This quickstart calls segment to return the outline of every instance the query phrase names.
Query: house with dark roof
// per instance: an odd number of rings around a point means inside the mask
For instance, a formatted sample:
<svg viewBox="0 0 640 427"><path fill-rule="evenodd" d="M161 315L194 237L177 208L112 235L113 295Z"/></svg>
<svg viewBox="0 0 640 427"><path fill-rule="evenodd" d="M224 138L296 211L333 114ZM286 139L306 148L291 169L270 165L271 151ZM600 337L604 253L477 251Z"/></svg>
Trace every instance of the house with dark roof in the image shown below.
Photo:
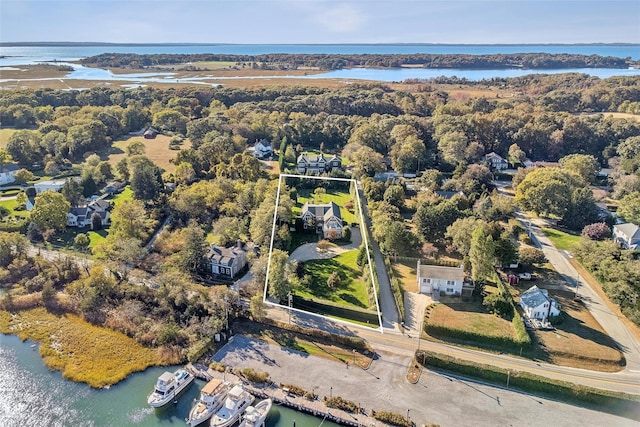
<svg viewBox="0 0 640 427"><path fill-rule="evenodd" d="M269 157L273 155L273 151L270 140L265 139L257 140L254 146L254 157L260 159L264 159Z"/></svg>
<svg viewBox="0 0 640 427"><path fill-rule="evenodd" d="M91 219L94 213L100 216L102 225L105 226L109 223L110 217L111 204L107 201L102 199L97 199L83 206L77 207L72 207L67 215L67 226L72 227L83 227L91 225Z"/></svg>
<svg viewBox="0 0 640 427"><path fill-rule="evenodd" d="M323 153L317 155L315 154L302 153L297 160L297 169L298 173L308 175L319 175L323 173L327 173L342 167L342 160L338 155L334 155L330 158L325 157Z"/></svg>
<svg viewBox="0 0 640 427"><path fill-rule="evenodd" d="M622 224L617 224L613 226L613 237L616 242L622 247L626 249L632 250L636 250L640 249L640 228L638 225L631 223L624 223Z"/></svg>
<svg viewBox="0 0 640 427"><path fill-rule="evenodd" d="M144 131L143 136L146 139L155 139L155 138L159 132L159 131L153 128L154 127L150 127Z"/></svg>
<svg viewBox="0 0 640 427"><path fill-rule="evenodd" d="M561 312L560 307L556 300L550 297L547 290L541 289L534 285L526 291L521 294L519 304L527 318L546 322L550 316L558 316Z"/></svg>
<svg viewBox="0 0 640 427"><path fill-rule="evenodd" d="M212 245L207 255L207 259L210 267L211 274L218 277L228 278L232 279L247 265L247 251L239 241L235 246L228 248L220 247L216 245Z"/></svg>
<svg viewBox="0 0 640 427"><path fill-rule="evenodd" d="M341 237L343 228L343 221L341 215L340 207L336 203L332 202L328 204L311 204L307 202L303 206L301 212L301 216L303 223L304 229L315 229L318 233L322 233L324 238L336 236Z"/></svg>
<svg viewBox="0 0 640 427"><path fill-rule="evenodd" d="M465 279L464 266L454 267L435 265L422 265L419 259L417 265L417 281L420 294L434 295L434 299L437 299L441 293L448 295L454 295L458 296L462 295Z"/></svg>
<svg viewBox="0 0 640 427"><path fill-rule="evenodd" d="M7 164L0 166L0 185L12 183L15 181L14 175L16 171L20 169L18 165L14 164Z"/></svg>

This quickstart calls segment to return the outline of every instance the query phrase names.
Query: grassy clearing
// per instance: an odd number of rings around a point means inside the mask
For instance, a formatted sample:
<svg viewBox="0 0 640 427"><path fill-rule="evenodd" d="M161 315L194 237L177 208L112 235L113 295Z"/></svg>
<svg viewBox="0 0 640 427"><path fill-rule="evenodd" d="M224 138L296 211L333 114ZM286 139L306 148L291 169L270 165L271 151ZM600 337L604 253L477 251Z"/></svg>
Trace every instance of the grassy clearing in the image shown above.
<svg viewBox="0 0 640 427"><path fill-rule="evenodd" d="M333 258L322 260L315 260L304 262L305 275L310 275L313 281L310 288L302 288L296 294L303 297L308 297L326 300L343 305L350 306L355 306L361 308L369 308L369 301L365 282L360 277L360 270L356 264L356 259L358 254L358 250L352 250L341 254ZM340 283L332 289L327 284L327 280L334 271L339 273L340 279Z"/></svg>
<svg viewBox="0 0 640 427"><path fill-rule="evenodd" d="M354 212L350 212L344 207L345 203L353 200L349 192L330 189L325 194L315 195L311 189L299 189L297 196L297 202L292 211L294 216L300 216L302 207L306 202L320 204L327 204L332 201L338 205L341 209L342 220L348 223L360 223Z"/></svg>
<svg viewBox="0 0 640 427"><path fill-rule="evenodd" d="M160 364L156 350L144 347L124 334L92 325L75 315L70 314L59 316L50 313L43 308L37 308L16 313L0 312L0 329L1 333L16 334L23 340L30 339L41 342L40 353L48 367L62 372L63 377L78 382L84 382L93 387L98 388L117 383L132 373Z"/></svg>
<svg viewBox="0 0 640 427"><path fill-rule="evenodd" d="M507 320L485 312L483 307L480 303L472 302L467 303L462 302L458 303L440 304L435 305L431 311L428 322L430 325L443 326L489 337L493 337L516 340L517 336L511 322Z"/></svg>
<svg viewBox="0 0 640 427"><path fill-rule="evenodd" d="M114 206L126 200L132 199L133 197L133 192L130 186L126 186L123 191L113 196L114 197L110 200L113 202Z"/></svg>
<svg viewBox="0 0 640 427"><path fill-rule="evenodd" d="M579 235L572 234L562 231L556 229L548 228L542 228L543 233L549 238L557 249L561 250L565 250L572 251L576 247L579 242L581 238Z"/></svg>
<svg viewBox="0 0 640 427"><path fill-rule="evenodd" d="M7 145L10 138L16 130L17 129L9 128L3 128L5 129L0 129L0 148L4 149Z"/></svg>
<svg viewBox="0 0 640 427"><path fill-rule="evenodd" d="M168 149L171 136L161 135L157 135L155 139L146 139L141 136L132 136L116 140L107 154L109 163L114 167L122 158L126 157L126 148L129 143L135 141L141 141L145 146L145 155L157 165L169 172L175 170L176 166L169 162L177 156L178 151ZM182 146L184 148L190 147L190 142L186 139Z"/></svg>
<svg viewBox="0 0 640 427"><path fill-rule="evenodd" d="M345 363L353 364L354 356L357 365L366 368L370 362L371 358L359 352L354 353L353 349L317 338L295 332L282 329L266 325L247 321L238 321L234 323L234 329L240 333L274 344L314 356Z"/></svg>
<svg viewBox="0 0 640 427"><path fill-rule="evenodd" d="M418 292L417 276L416 275L417 262L411 261L392 261L392 265L393 271L396 277L401 281L403 288L406 292Z"/></svg>
<svg viewBox="0 0 640 427"><path fill-rule="evenodd" d="M238 65L238 63L233 61L197 61L199 62L194 62L184 65L189 65L194 66L200 68L204 68L214 70L222 69L226 69L238 66L238 67L242 67L242 65Z"/></svg>
<svg viewBox="0 0 640 427"><path fill-rule="evenodd" d="M25 217L29 216L29 213L25 210L15 210L18 205L17 199L13 198L11 199L0 200L0 207L5 209L9 212L8 216Z"/></svg>

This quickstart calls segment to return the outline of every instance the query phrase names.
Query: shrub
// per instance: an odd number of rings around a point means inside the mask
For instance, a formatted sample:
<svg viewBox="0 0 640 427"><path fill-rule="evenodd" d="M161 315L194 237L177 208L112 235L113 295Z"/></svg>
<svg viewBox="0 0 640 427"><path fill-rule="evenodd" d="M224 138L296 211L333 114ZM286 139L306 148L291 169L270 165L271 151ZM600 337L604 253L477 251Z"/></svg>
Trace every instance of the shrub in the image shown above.
<svg viewBox="0 0 640 427"><path fill-rule="evenodd" d="M347 412L356 412L358 408L358 405L352 401L344 399L339 396L328 398L325 396L324 400L327 407L332 408L343 410Z"/></svg>
<svg viewBox="0 0 640 427"><path fill-rule="evenodd" d="M410 427L414 424L409 421L401 414L396 413L387 411L372 411L372 415L375 419L384 423L396 426L405 427Z"/></svg>
<svg viewBox="0 0 640 427"><path fill-rule="evenodd" d="M611 235L611 230L607 224L602 222L598 223L590 224L584 227L581 234L584 237L586 237L592 240L596 240L600 241L610 237Z"/></svg>
<svg viewBox="0 0 640 427"><path fill-rule="evenodd" d="M214 361L209 364L209 368L214 370L218 372L224 372L227 366L219 362Z"/></svg>
<svg viewBox="0 0 640 427"><path fill-rule="evenodd" d="M346 226L344 226L342 232L342 239L348 242L351 241L351 231L350 227Z"/></svg>
<svg viewBox="0 0 640 427"><path fill-rule="evenodd" d="M265 372L258 372L250 368L245 368L240 371L240 375L241 375L246 379L251 382L258 383L265 383L269 381L269 373Z"/></svg>
<svg viewBox="0 0 640 427"><path fill-rule="evenodd" d="M535 264L543 264L547 262L547 260L544 254L541 250L533 248L520 248L519 253L519 260L521 264L527 266L531 266Z"/></svg>
<svg viewBox="0 0 640 427"><path fill-rule="evenodd" d="M513 307L507 299L502 293L495 293L488 295L484 298L483 303L488 312L495 314L500 317L505 318L509 318L513 313Z"/></svg>
<svg viewBox="0 0 640 427"><path fill-rule="evenodd" d="M287 388L291 394L298 396L305 396L308 392L300 387L292 384L280 384L281 388Z"/></svg>

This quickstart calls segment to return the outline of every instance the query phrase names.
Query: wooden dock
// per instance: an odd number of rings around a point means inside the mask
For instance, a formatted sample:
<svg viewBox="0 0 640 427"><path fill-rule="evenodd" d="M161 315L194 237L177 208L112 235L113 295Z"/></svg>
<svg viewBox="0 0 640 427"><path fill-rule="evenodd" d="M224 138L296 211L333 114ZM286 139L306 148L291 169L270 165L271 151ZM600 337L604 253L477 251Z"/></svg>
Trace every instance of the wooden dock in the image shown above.
<svg viewBox="0 0 640 427"><path fill-rule="evenodd" d="M185 367L197 378L208 381L213 378L229 381L233 383L242 383L243 387L256 397L262 399L270 398L277 405L283 406L318 417L320 426L326 420L342 425L357 427L361 426L368 427L380 427L387 425L368 415L365 408L360 408L360 413L351 413L338 409L327 407L321 399L310 400L304 397L293 395L284 390L273 383L261 385L250 383L243 378L227 372L219 372L197 364L189 364Z"/></svg>

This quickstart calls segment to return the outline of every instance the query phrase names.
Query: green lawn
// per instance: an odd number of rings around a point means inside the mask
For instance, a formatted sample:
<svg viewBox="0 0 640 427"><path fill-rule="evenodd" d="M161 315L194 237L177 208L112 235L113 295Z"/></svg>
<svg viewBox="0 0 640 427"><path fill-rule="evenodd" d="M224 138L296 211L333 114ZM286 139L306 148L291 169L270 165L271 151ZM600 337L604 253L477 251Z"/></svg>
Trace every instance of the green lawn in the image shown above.
<svg viewBox="0 0 640 427"><path fill-rule="evenodd" d="M359 223L359 220L356 218L355 211L356 202L349 193L344 191L331 189L324 194L319 195L315 195L312 189L299 189L297 196L297 202L292 211L294 216L300 216L302 207L307 202L313 202L317 204L327 204L332 201L338 205L341 209L341 213L343 220L350 224L353 223ZM348 211L344 206L344 204L350 201L354 202L354 208L353 213Z"/></svg>
<svg viewBox="0 0 640 427"><path fill-rule="evenodd" d="M572 234L555 229L547 228L543 228L542 230L545 235L551 240L555 247L559 250L565 250L572 251L577 245L580 242L581 236L579 235Z"/></svg>
<svg viewBox="0 0 640 427"><path fill-rule="evenodd" d="M115 195L111 200L113 202L114 206L121 202L125 200L132 199L133 197L133 192L130 187L131 186L126 186L124 190L121 192Z"/></svg>
<svg viewBox="0 0 640 427"><path fill-rule="evenodd" d="M25 210L19 211L14 210L18 205L18 201L14 198L10 199L0 200L0 206L8 211L8 216L27 217L29 213Z"/></svg>
<svg viewBox="0 0 640 427"><path fill-rule="evenodd" d="M356 264L356 259L358 254L358 250L352 250L341 254L333 258L322 260L314 260L305 262L305 275L310 275L312 278L312 285L308 288L301 288L295 292L300 296L321 299L347 306L353 306L361 308L369 308L369 304L366 284L360 277L360 270ZM337 271L340 277L340 284L331 289L327 284L327 280L334 271Z"/></svg>

